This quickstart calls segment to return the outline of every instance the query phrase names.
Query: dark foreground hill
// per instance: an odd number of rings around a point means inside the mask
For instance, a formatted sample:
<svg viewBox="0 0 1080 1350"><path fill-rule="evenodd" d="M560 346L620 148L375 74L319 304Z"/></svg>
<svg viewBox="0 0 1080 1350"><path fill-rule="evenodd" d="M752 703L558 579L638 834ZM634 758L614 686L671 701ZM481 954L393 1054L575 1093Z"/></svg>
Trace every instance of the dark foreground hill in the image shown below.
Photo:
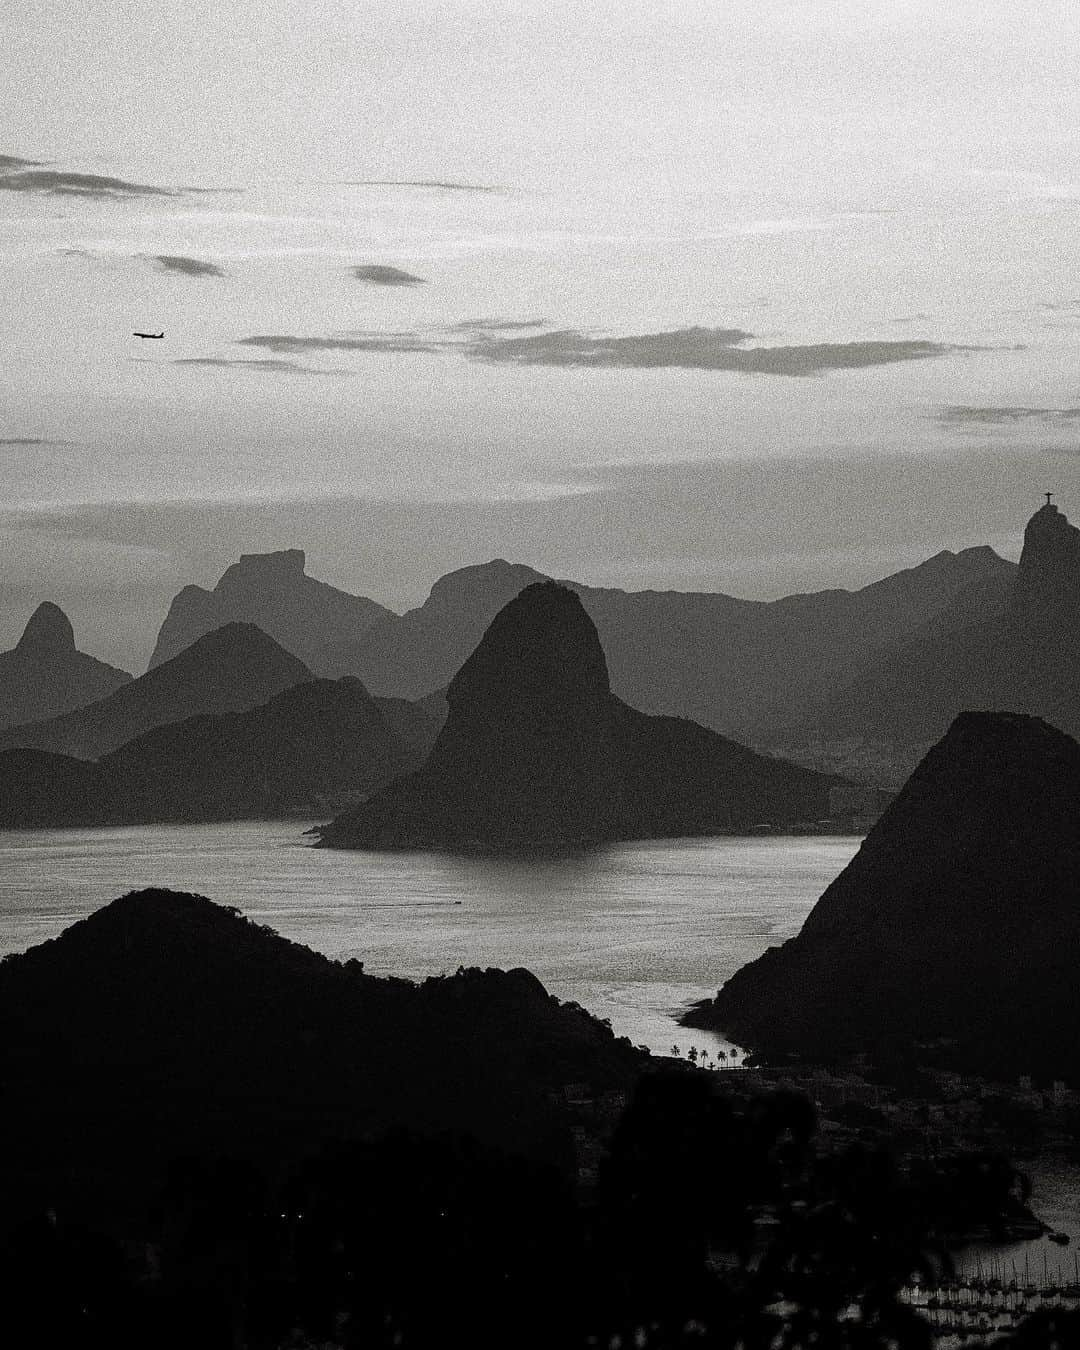
<svg viewBox="0 0 1080 1350"><path fill-rule="evenodd" d="M251 623L230 623L204 636L180 654L96 702L61 716L10 728L0 734L0 748L27 747L88 759L97 759L150 729L200 714L243 710L263 703L282 690L314 678L303 663Z"/></svg>
<svg viewBox="0 0 1080 1350"><path fill-rule="evenodd" d="M470 970L419 985L365 976L358 962L336 964L196 895L153 890L128 894L48 942L0 963L0 1194L0 1276L6 1344L84 1350L276 1350L316 1346L395 1350L577 1350L628 1343L722 1347L812 1344L847 1350L930 1346L930 1331L897 1296L913 1269L930 1270L935 1233L998 1223L1016 1212L1013 1169L995 1158L923 1159L905 1176L885 1152L818 1153L809 1101L736 1083L748 1075L707 1073L683 1064L660 1070L575 1005L560 1006L527 971ZM1067 1327L1033 1326L1023 1345L1072 1344Z"/></svg>
<svg viewBox="0 0 1080 1350"><path fill-rule="evenodd" d="M340 655L354 644L373 622L392 613L366 597L352 595L306 575L304 551L295 548L268 553L245 555L226 570L211 592L190 584L177 594L160 629L150 664L151 669L171 659L205 634L231 622L254 623L322 677L350 673Z"/></svg>
<svg viewBox="0 0 1080 1350"><path fill-rule="evenodd" d="M51 717L103 698L132 679L131 675L77 650L71 623L63 611L50 602L43 602L32 615L16 647L0 654L0 727Z"/></svg>
<svg viewBox="0 0 1080 1350"><path fill-rule="evenodd" d="M589 1084L593 1091L627 1087L636 1077L643 1057L586 1013L559 1005L527 971L468 971L422 984L368 977L354 961L343 967L197 895L151 890L125 895L49 942L0 963L0 1066L5 1096L0 1174L7 1205L37 1203L129 1219L132 1199L150 1195L171 1159L188 1155L251 1158L273 1168L315 1152L326 1140L359 1138L397 1124L426 1132L455 1128L534 1157L566 1163L570 1138L547 1094L567 1083Z"/></svg>
<svg viewBox="0 0 1080 1350"><path fill-rule="evenodd" d="M32 748L0 751L0 827L13 828L286 817L314 817L353 805L377 788L422 763L430 747L429 718L412 704L373 700L354 677L337 680L311 680L285 690L265 704L240 712L198 716L150 730L93 763Z"/></svg>
<svg viewBox="0 0 1080 1350"><path fill-rule="evenodd" d="M596 630L575 593L552 582L528 586L500 612L447 689L448 716L427 764L322 829L321 844L340 847L510 846L697 834L821 821L830 816L830 795L846 786L840 781L758 755L692 722L647 716L628 707L611 693L606 661Z"/></svg>
<svg viewBox="0 0 1080 1350"><path fill-rule="evenodd" d="M919 1044L944 1061L997 1078L1029 1073L1080 1082L1080 985L1075 978L1080 952L1080 745L1039 719L1007 713L964 713L925 758L865 840L856 857L824 893L797 936L739 971L710 1003L690 1014L689 1024L722 1028L767 1056L792 1053L811 1058L832 1057L901 1041Z"/></svg>

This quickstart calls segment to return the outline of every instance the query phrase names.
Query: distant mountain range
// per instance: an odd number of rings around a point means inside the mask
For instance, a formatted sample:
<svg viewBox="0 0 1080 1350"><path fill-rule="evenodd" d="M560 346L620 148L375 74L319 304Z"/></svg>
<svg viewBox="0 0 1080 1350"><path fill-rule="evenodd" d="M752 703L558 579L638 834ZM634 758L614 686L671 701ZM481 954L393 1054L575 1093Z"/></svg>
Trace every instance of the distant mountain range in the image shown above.
<svg viewBox="0 0 1080 1350"><path fill-rule="evenodd" d="M616 695L643 712L685 717L756 747L875 781L897 783L899 772L891 746L868 744L860 732L841 723L824 734L820 725L863 672L875 672L922 641L924 632L946 640L974 624L994 621L1007 611L1016 567L984 547L937 554L925 563L854 592L836 590L763 602L710 593L628 592L567 581L598 630ZM205 597L228 591L230 612L258 622L265 615L267 630L320 674L355 673L373 693L414 701L445 689L501 608L527 585L552 579L530 567L499 560L454 571L436 582L424 604L400 616L378 607L361 611L362 632L341 624L324 606L304 603L307 588L320 586L303 575L302 552L248 556L228 571L213 594L189 587L178 596L163 627L154 660L195 631L183 616L197 611L200 624L225 611ZM289 629L277 620L288 594ZM333 592L339 607L349 598Z"/></svg>
<svg viewBox="0 0 1080 1350"><path fill-rule="evenodd" d="M300 659L317 675L331 677L352 672L342 657L375 621L392 613L374 601L349 594L305 575L305 553L297 548L269 553L245 555L227 569L211 592L191 584L177 594L160 629L150 664L151 670L181 653L200 637L231 622L246 622L257 626Z"/></svg>
<svg viewBox="0 0 1080 1350"><path fill-rule="evenodd" d="M850 792L851 784L760 755L688 720L644 715L612 694L605 657L596 629L575 592L554 582L530 584L499 611L480 642L449 684L447 720L426 763L322 829L320 843L336 847L512 847L536 844L587 844L609 839L658 837L789 826L830 818L832 794Z"/></svg>
<svg viewBox="0 0 1080 1350"><path fill-rule="evenodd" d="M626 592L567 581L597 629L616 696L642 712L687 718L760 751L814 768L894 789L961 709L998 707L1040 715L1066 729L1080 730L1080 714L1072 672L1080 645L1075 595L1080 592L1074 530L1056 507L1047 506L1029 524L1020 568L984 547L937 554L923 563L856 591L829 591L764 602L706 593ZM241 557L210 592L187 586L175 599L161 630L149 674L158 671L224 621L256 624L305 667L308 676L356 675L376 696L407 700L401 729L417 729L416 703L423 698L434 723L445 714L444 691L501 608L527 585L551 579L527 566L499 560L454 571L436 582L424 604L401 615L305 576L303 552L294 549ZM19 717L18 738L0 736L0 745L26 745L85 756L101 755L152 725L224 706L191 698L165 716L99 733L88 710L69 723ZM16 682L4 679L4 662L19 652L0 657L0 704ZM58 623L42 623L55 651L61 646ZM63 697L86 701L78 688Z"/></svg>
<svg viewBox="0 0 1080 1350"><path fill-rule="evenodd" d="M72 625L62 610L50 602L42 602L30 618L16 647L0 654L0 728L54 716L105 697L131 680L131 675L77 650Z"/></svg>
<svg viewBox="0 0 1080 1350"><path fill-rule="evenodd" d="M963 713L926 757L868 835L856 856L819 899L799 935L737 972L715 998L685 1019L689 1025L719 1028L768 1057L793 1054L810 1060L833 1059L864 1050L879 1053L906 1041L921 1057L1002 1079L1026 1073L1077 1081L1080 1076L1080 987L1076 979L1080 927L1080 744L1039 719L1011 713Z"/></svg>
<svg viewBox="0 0 1080 1350"><path fill-rule="evenodd" d="M94 760L153 728L200 714L239 711L263 703L279 692L313 678L307 666L254 625L247 623L230 623L202 637L177 656L88 705L60 716L9 728L0 733L0 748L26 747Z"/></svg>
<svg viewBox="0 0 1080 1350"><path fill-rule="evenodd" d="M616 695L642 711L685 717L756 746L776 745L785 730L810 717L862 669L897 651L926 624L993 617L1006 609L1015 568L986 547L939 555L916 567L854 592L831 591L768 602L740 600L719 593L629 592L561 582L576 592L599 633ZM348 667L374 691L415 699L444 687L478 642L497 611L527 584L550 579L530 568L498 560L449 574L436 583L424 605L401 616L380 618L348 654Z"/></svg>

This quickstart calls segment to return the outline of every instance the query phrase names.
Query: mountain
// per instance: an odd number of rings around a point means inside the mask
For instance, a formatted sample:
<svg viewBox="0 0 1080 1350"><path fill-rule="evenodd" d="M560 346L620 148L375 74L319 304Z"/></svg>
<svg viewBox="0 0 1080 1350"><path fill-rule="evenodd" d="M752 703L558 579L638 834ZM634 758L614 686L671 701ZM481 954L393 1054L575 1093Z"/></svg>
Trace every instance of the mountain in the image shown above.
<svg viewBox="0 0 1080 1350"><path fill-rule="evenodd" d="M994 613L978 605L965 609L960 596L947 611L909 636L902 648L867 666L854 679L835 691L823 710L811 716L813 730L784 742L787 751L822 766L839 762L821 747L846 747L849 754L870 751L909 769L945 731L954 717L964 708L990 708L1041 716L1073 735L1080 734L1080 691L1075 674L1080 653L1080 533L1055 506L1047 504L1028 521L1020 564Z"/></svg>
<svg viewBox="0 0 1080 1350"><path fill-rule="evenodd" d="M637 713L612 694L605 656L595 627L574 592L551 581L529 585L501 610L447 689L448 716L426 764L322 829L320 844L337 847L514 846L536 843L579 844L611 839L699 834L823 820L830 815L830 795L846 784L776 760L767 759L692 722Z"/></svg>
<svg viewBox="0 0 1080 1350"><path fill-rule="evenodd" d="M50 602L42 602L30 618L16 647L0 654L0 727L45 718L77 708L106 696L132 679L131 675L77 650L72 625L62 610Z"/></svg>
<svg viewBox="0 0 1080 1350"><path fill-rule="evenodd" d="M1076 968L1080 952L1080 745L1042 720L1018 714L965 712L926 756L869 834L855 857L819 899L799 935L737 972L714 1000L688 1017L690 1025L719 1027L767 1056L794 1053L811 1058L843 1055L901 1039L934 1046L939 1059L998 1078L1028 1072L1080 1082L1080 1050L1075 1033L1080 1007Z"/></svg>
<svg viewBox="0 0 1080 1350"><path fill-rule="evenodd" d="M173 658L203 635L230 622L254 623L307 665L317 675L331 677L351 672L339 658L377 619L394 615L375 601L344 592L305 574L305 553L297 548L268 553L244 555L226 570L211 592L190 584L175 597L160 630L150 664L150 670Z"/></svg>
<svg viewBox="0 0 1080 1350"><path fill-rule="evenodd" d="M466 567L445 575L434 584L425 603L400 616L388 614L375 622L360 640L353 644L345 658L350 671L362 678L367 687L378 694L416 700L445 687L475 647L497 613L527 585L550 579L528 566L497 559L489 563Z"/></svg>
<svg viewBox="0 0 1080 1350"><path fill-rule="evenodd" d="M356 804L371 792L423 762L434 738L427 713L401 701L392 701L393 724L354 676L335 681L313 680L287 688L265 704L240 712L200 715L147 731L94 763L41 750L0 750L0 828L18 828L318 816Z"/></svg>
<svg viewBox="0 0 1080 1350"><path fill-rule="evenodd" d="M643 711L686 717L760 748L774 747L866 666L903 647L905 640L928 622L951 614L956 625L1004 612L1015 567L984 547L955 553L943 552L915 567L854 592L836 590L766 602L742 600L721 594L615 590L562 582L576 593L597 629L617 696ZM449 574L436 583L424 604L398 618L391 615L374 624L346 656L347 665L373 692L415 699L445 686L478 642L496 613L525 586L548 578L530 568L498 560Z"/></svg>
<svg viewBox="0 0 1080 1350"><path fill-rule="evenodd" d="M5 729L0 735L0 748L29 747L87 759L99 758L149 729L199 714L242 710L263 703L282 690L313 677L303 663L251 623L230 623L198 639L184 652L93 703L64 715Z"/></svg>
<svg viewBox="0 0 1080 1350"><path fill-rule="evenodd" d="M145 1223L145 1204L161 1186L171 1161L180 1157L243 1158L265 1166L291 1166L326 1143L368 1136L395 1126L428 1132L457 1128L526 1154L567 1163L572 1156L569 1124L553 1096L566 1083L586 1084L593 1093L629 1086L644 1058L577 1007L561 1007L527 971L465 971L421 984L365 976L360 962L339 965L198 895L149 890L125 895L48 941L0 963L0 1075L5 1087L4 1140L0 1171L6 1214L54 1205L70 1221L89 1210L96 1219Z"/></svg>

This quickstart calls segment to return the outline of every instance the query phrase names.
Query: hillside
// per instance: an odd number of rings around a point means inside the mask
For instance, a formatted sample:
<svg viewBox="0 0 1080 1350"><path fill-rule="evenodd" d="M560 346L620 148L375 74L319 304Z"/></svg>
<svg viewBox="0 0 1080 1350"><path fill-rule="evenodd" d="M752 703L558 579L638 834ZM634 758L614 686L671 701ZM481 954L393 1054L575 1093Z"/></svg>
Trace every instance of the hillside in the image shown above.
<svg viewBox="0 0 1080 1350"><path fill-rule="evenodd" d="M1000 1078L1028 1072L1080 1082L1080 1052L1075 1035L1080 996L1074 973L1080 952L1080 745L1039 719L1008 713L963 713L923 761L868 835L856 856L819 899L799 935L737 972L714 1000L690 1014L688 1025L719 1027L767 1056L835 1057L900 1039L918 1044L944 1062Z"/></svg>
<svg viewBox="0 0 1080 1350"><path fill-rule="evenodd" d="M272 1167L296 1162L329 1141L362 1137L395 1126L431 1132L455 1127L530 1155L567 1162L570 1136L548 1094L563 1083L587 1083L597 1091L633 1082L643 1058L585 1013L560 1007L526 971L471 971L420 985L365 976L358 962L343 967L197 895L150 890L124 895L50 941L0 962L0 1070L5 1086L5 1141L0 1172L9 1210L61 1204L69 1220L85 1208L103 1219L139 1221L137 1205L155 1193L171 1161L186 1154L245 1157ZM58 1159L63 1159L62 1201L57 1197Z"/></svg>
<svg viewBox="0 0 1080 1350"><path fill-rule="evenodd" d="M0 733L0 748L25 747L94 760L146 731L199 714L237 711L263 703L280 691L313 678L307 667L254 625L231 623L206 635L171 660L124 685L102 699L65 715L10 728Z"/></svg>

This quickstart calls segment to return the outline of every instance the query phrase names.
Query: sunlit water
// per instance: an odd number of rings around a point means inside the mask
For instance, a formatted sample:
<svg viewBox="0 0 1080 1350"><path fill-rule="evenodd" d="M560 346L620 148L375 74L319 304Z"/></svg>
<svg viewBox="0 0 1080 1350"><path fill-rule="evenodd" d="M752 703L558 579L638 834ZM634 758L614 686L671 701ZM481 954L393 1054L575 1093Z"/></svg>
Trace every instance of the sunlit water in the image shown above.
<svg viewBox="0 0 1080 1350"><path fill-rule="evenodd" d="M312 849L296 822L247 822L205 826L0 832L0 952L16 951L58 934L64 927L128 890L153 885L197 891L333 958L360 958L368 972L419 978L469 965L530 968L557 997L579 1002L635 1042L665 1053L674 1045L729 1049L722 1037L678 1027L675 1018L690 1002L711 995L737 968L797 932L810 908L859 847L854 838L689 839L626 843L571 857L508 860L425 853L363 853Z"/></svg>

